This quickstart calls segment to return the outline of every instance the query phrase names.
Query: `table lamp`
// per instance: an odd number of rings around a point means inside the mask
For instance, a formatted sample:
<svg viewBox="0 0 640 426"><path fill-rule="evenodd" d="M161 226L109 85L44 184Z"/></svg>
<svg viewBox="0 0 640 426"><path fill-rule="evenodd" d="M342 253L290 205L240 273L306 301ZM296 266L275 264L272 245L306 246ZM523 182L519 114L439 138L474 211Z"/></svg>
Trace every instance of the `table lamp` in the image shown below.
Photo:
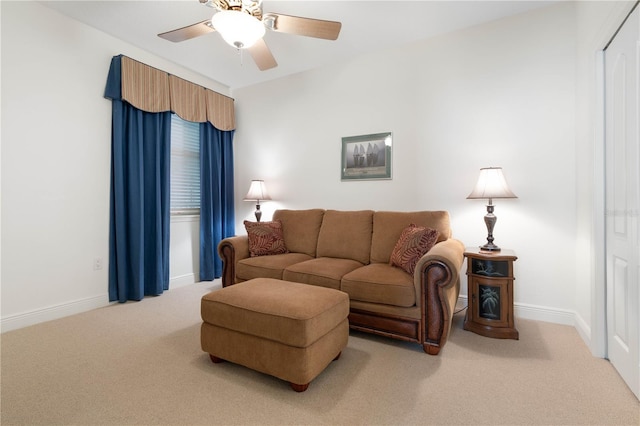
<svg viewBox="0 0 640 426"><path fill-rule="evenodd" d="M263 180L252 180L250 187L248 192L244 198L244 201L256 201L256 208L255 215L257 222L260 222L261 217L262 213L260 209L260 200L271 200L271 198L266 190L266 186Z"/></svg>
<svg viewBox="0 0 640 426"><path fill-rule="evenodd" d="M475 187L467 199L488 199L487 209L487 213L484 218L488 233L487 240L487 244L480 246L481 250L496 252L501 250L498 246L494 244L493 231L497 219L494 213L494 206L491 199L498 198L517 198L517 196L509 189L501 167L489 167L487 168L481 168L479 177Z"/></svg>

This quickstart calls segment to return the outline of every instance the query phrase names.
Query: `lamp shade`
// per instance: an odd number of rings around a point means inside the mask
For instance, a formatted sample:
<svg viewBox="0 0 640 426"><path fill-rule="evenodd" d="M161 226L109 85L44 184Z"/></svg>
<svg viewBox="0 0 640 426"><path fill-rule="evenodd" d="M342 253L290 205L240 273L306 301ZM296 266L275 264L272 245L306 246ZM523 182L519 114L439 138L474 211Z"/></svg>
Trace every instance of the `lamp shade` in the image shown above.
<svg viewBox="0 0 640 426"><path fill-rule="evenodd" d="M466 199L482 199L505 198L517 198L517 196L509 189L501 167L490 167L486 168L481 168L479 177L475 187Z"/></svg>
<svg viewBox="0 0 640 426"><path fill-rule="evenodd" d="M268 193L265 184L263 180L252 180L249 190L244 199L244 201L253 201L268 200L272 200Z"/></svg>
<svg viewBox="0 0 640 426"><path fill-rule="evenodd" d="M244 12L236 10L224 10L214 14L212 18L211 22L216 31L220 33L223 39L229 44L237 49L248 48L252 46L257 41L265 35L265 27L263 23L256 18Z"/></svg>

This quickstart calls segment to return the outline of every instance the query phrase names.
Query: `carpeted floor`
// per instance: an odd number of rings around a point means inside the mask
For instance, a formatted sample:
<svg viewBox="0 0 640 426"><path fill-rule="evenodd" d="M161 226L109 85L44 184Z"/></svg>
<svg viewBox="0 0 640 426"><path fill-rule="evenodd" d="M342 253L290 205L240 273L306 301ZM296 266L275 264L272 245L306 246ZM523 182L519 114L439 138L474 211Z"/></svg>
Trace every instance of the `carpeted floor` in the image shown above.
<svg viewBox="0 0 640 426"><path fill-rule="evenodd" d="M297 394L284 382L230 363L213 364L199 346L199 297L220 286L218 281L179 288L141 302L121 304L1 334L1 425L87 425L100 424L123 425L287 424L374 425L436 424L573 425L640 425L640 404L607 361L593 357L573 327L523 320L515 322L521 336L519 341L486 338L461 329L464 312L457 314L450 339L439 356L427 356L419 345L353 332L343 355L314 380L306 392Z"/></svg>

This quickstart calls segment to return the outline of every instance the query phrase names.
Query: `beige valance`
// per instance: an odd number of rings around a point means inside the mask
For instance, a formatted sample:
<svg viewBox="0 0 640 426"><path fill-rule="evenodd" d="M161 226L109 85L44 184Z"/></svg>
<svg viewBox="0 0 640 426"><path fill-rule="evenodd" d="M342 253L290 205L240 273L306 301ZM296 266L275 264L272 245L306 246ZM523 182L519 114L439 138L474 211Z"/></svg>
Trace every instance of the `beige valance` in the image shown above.
<svg viewBox="0 0 640 426"><path fill-rule="evenodd" d="M194 122L202 122L207 121L206 99L205 88L175 76L171 75L169 78L171 98L171 110L183 119Z"/></svg>
<svg viewBox="0 0 640 426"><path fill-rule="evenodd" d="M196 122L204 122L208 121L219 130L235 130L235 122L234 100L231 98L139 62L122 55L122 99L139 109L150 112L172 111L185 120Z"/></svg>

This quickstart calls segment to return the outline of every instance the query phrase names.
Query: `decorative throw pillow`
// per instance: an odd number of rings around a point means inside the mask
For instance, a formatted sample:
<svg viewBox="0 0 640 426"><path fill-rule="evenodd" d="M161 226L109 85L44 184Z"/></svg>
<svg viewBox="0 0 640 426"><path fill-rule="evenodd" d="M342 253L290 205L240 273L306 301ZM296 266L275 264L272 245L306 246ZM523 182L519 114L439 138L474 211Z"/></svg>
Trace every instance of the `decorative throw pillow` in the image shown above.
<svg viewBox="0 0 640 426"><path fill-rule="evenodd" d="M404 229L392 252L390 259L390 264L401 268L410 274L413 275L418 260L434 246L437 240L439 234L437 230L429 228L416 226L415 224L412 224Z"/></svg>
<svg viewBox="0 0 640 426"><path fill-rule="evenodd" d="M283 236L282 225L280 220L276 220L271 222L252 222L244 220L244 224L248 235L249 251L251 257L267 255L283 254L289 252L286 248Z"/></svg>

